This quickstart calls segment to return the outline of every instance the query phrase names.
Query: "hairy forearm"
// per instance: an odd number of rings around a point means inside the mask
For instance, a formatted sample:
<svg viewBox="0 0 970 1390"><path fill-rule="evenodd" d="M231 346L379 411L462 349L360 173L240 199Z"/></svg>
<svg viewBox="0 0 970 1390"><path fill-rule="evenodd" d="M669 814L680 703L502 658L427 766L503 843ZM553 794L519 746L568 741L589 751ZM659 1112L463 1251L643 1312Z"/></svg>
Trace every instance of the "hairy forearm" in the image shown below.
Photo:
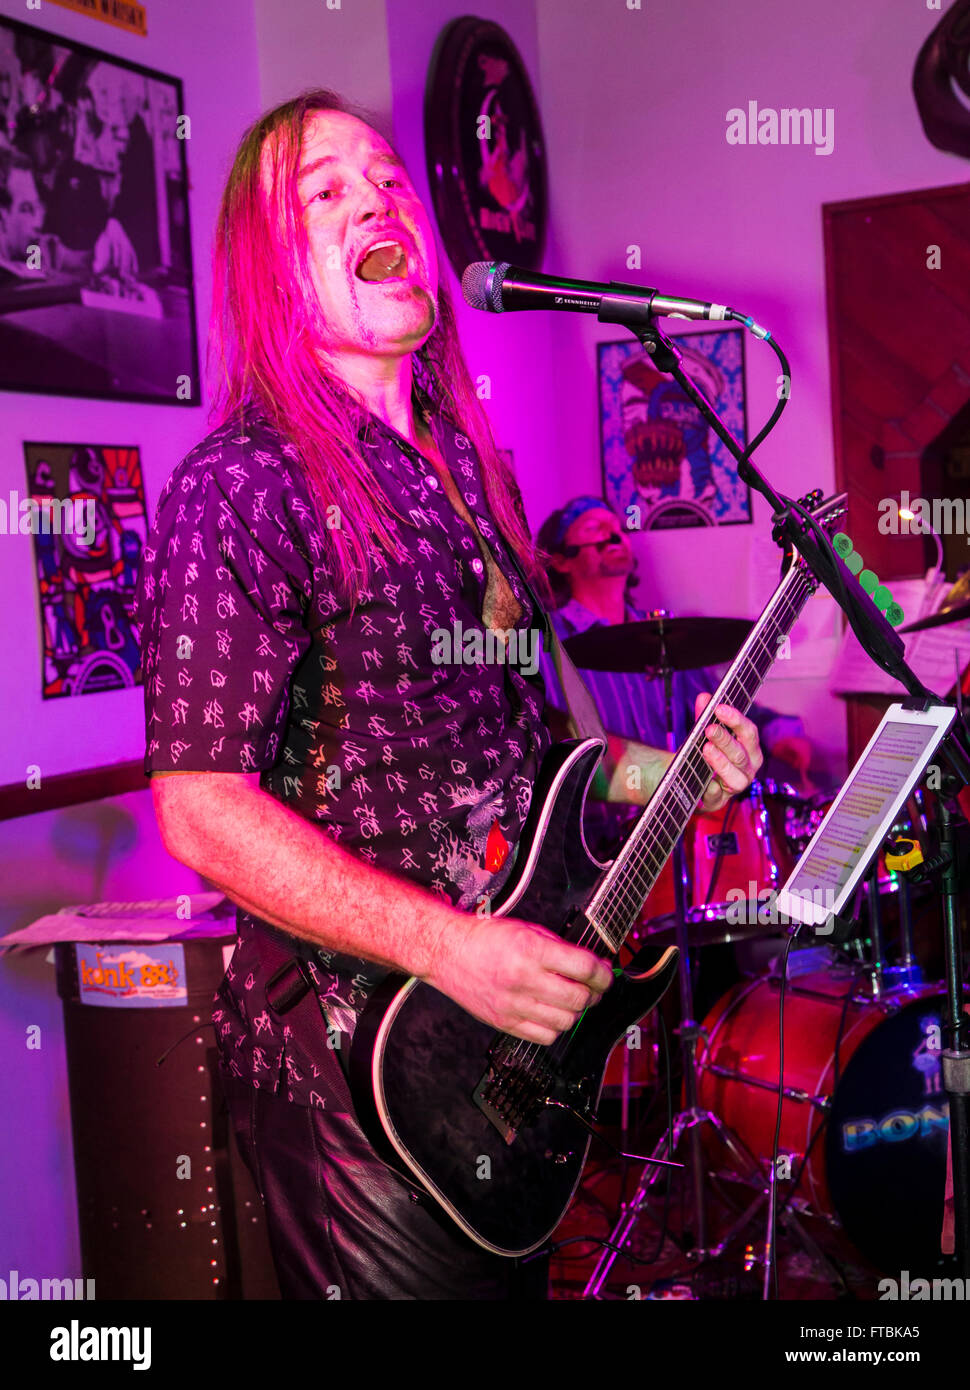
<svg viewBox="0 0 970 1390"><path fill-rule="evenodd" d="M672 760L672 754L608 732L608 751L591 787L591 794L598 800L646 805Z"/></svg>
<svg viewBox="0 0 970 1390"><path fill-rule="evenodd" d="M234 902L272 925L326 949L345 952L425 978L431 973L443 932L458 933L474 920L426 891L373 866L339 847L327 834L267 794L234 778L166 778L160 787L153 786L166 845L174 855L221 888ZM177 805L166 806L166 798L177 795ZM182 784L174 791L169 784L177 780Z"/></svg>

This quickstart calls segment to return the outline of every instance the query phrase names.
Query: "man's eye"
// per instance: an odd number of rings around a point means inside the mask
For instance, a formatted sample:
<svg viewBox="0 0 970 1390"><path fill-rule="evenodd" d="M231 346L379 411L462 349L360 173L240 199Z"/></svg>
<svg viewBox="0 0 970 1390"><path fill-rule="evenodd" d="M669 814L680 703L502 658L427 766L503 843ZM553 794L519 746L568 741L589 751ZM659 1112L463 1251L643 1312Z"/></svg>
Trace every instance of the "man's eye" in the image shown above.
<svg viewBox="0 0 970 1390"><path fill-rule="evenodd" d="M391 176L379 181L379 186L388 185L392 185L398 187L402 186L401 181Z"/></svg>

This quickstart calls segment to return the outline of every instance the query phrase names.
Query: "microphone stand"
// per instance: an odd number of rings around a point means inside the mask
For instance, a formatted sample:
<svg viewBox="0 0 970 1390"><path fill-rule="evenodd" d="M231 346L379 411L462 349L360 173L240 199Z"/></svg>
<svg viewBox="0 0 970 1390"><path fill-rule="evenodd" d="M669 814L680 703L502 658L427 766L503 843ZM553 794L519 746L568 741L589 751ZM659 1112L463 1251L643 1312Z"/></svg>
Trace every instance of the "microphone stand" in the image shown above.
<svg viewBox="0 0 970 1390"><path fill-rule="evenodd" d="M672 376L737 461L739 478L769 501L774 513L773 538L784 547L795 546L819 582L841 606L861 646L880 668L892 675L911 696L903 705L916 709L947 703L926 689L904 659L905 644L838 557L824 533L812 526L796 503L776 493L720 419L717 412L683 370L680 353L671 339L660 329L650 306L656 291L639 289L645 298L638 301L621 294L602 296L598 313L599 322L624 326L632 332L660 371ZM959 884L953 832L953 816L948 802L961 786L970 785L970 759L966 729L959 720L940 746L950 770L941 772L940 854L934 867L942 869L942 887L947 1005L944 1032L946 1046L942 1054L943 1083L949 1099L949 1127L953 1173L956 1262L963 1278L970 1278L970 1049L964 999L962 948L959 926Z"/></svg>

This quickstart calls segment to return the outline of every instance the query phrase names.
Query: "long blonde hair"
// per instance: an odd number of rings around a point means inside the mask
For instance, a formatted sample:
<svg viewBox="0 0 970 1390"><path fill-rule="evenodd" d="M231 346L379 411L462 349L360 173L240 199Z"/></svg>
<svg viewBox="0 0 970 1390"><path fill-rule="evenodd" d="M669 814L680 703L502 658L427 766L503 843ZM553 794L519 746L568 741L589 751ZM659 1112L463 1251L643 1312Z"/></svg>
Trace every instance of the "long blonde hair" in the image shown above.
<svg viewBox="0 0 970 1390"><path fill-rule="evenodd" d="M321 362L323 319L310 271L309 247L296 187L305 123L317 111L340 111L375 124L331 91L314 88L264 114L242 137L222 197L213 252L213 302L208 354L214 401L210 423L216 428L239 416L248 405L256 405L297 449L324 535L330 543L336 584L343 599L353 603L367 583L371 567L368 553L374 545L400 559L399 525L403 525L360 447L358 434L367 412L345 384ZM414 356L414 382L471 442L480 458L487 502L503 535L531 579L542 581L514 478L498 452L462 354L450 294L443 284L438 290L438 316L433 332ZM272 165L272 193L268 197L260 174L264 158ZM340 526L326 527L333 506L339 507Z"/></svg>

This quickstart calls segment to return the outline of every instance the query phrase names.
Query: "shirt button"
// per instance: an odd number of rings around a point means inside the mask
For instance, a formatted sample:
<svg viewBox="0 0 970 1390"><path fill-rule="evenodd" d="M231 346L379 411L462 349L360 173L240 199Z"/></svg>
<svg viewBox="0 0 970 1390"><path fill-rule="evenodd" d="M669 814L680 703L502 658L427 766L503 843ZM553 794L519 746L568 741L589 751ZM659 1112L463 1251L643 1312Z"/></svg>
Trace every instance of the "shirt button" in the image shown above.
<svg viewBox="0 0 970 1390"><path fill-rule="evenodd" d="M437 478L433 476L429 476L426 480L427 481L427 485L433 489L437 489L439 485L439 482Z"/></svg>
<svg viewBox="0 0 970 1390"><path fill-rule="evenodd" d="M471 561L471 567L476 574L480 576L482 575L484 569L484 565L481 559L476 558Z"/></svg>

